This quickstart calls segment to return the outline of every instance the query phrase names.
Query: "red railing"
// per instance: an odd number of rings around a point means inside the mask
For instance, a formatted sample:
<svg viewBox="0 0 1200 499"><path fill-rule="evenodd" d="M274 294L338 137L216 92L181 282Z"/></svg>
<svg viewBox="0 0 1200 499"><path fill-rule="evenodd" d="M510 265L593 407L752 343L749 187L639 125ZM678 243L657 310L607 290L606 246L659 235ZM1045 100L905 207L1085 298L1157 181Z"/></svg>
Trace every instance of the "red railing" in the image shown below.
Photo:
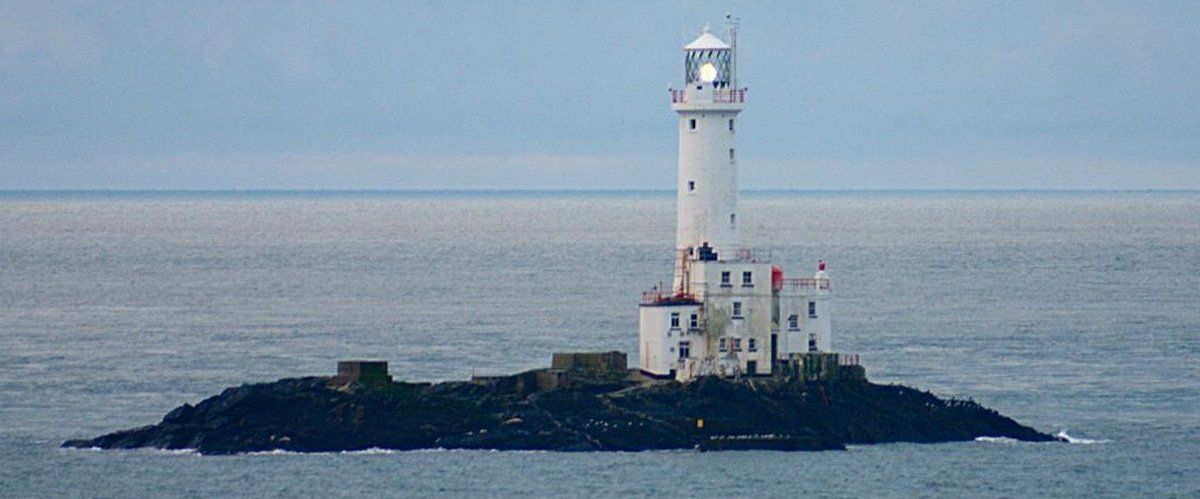
<svg viewBox="0 0 1200 499"><path fill-rule="evenodd" d="M713 90L711 103L733 104L743 103L747 89L741 89L719 90ZM670 89L671 101L674 105L688 102L685 90Z"/></svg>
<svg viewBox="0 0 1200 499"><path fill-rule="evenodd" d="M641 304L646 305L652 305L670 301L685 302L694 302L695 298L692 294L671 293L664 290L654 289L642 292Z"/></svg>
<svg viewBox="0 0 1200 499"><path fill-rule="evenodd" d="M651 291L645 291L642 293L641 304L648 305L657 303L661 302L665 299L666 295L663 291L659 290L653 290Z"/></svg>
<svg viewBox="0 0 1200 499"><path fill-rule="evenodd" d="M743 103L745 97L746 89L719 90L714 90L713 101L717 103Z"/></svg>
<svg viewBox="0 0 1200 499"><path fill-rule="evenodd" d="M786 278L782 280L785 287L790 287L794 289L803 288L808 288L826 290L830 290L831 286L830 279L826 278L821 279L813 278Z"/></svg>

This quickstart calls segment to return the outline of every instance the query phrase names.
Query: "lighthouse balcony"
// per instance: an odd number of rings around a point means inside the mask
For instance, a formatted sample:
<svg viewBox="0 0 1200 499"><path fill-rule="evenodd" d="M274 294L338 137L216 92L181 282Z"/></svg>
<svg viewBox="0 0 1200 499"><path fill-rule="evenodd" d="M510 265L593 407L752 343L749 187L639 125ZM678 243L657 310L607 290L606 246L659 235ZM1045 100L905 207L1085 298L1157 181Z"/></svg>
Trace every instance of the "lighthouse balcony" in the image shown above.
<svg viewBox="0 0 1200 499"><path fill-rule="evenodd" d="M695 95L689 96L687 90L677 89L670 89L671 99L672 104L699 103L738 104L744 103L747 88L740 89L713 89L710 94L706 94L698 97Z"/></svg>
<svg viewBox="0 0 1200 499"><path fill-rule="evenodd" d="M707 88L697 89L693 87L686 90L671 89L671 108L678 112L713 112L724 111L737 112L743 109L746 89L711 89Z"/></svg>

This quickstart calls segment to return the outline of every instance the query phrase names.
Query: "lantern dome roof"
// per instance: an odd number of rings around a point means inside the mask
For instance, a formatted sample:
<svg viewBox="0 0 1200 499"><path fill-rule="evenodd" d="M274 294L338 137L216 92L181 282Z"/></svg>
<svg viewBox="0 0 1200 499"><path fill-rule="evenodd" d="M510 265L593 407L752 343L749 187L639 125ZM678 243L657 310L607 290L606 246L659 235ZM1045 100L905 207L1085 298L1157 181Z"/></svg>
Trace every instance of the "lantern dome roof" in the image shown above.
<svg viewBox="0 0 1200 499"><path fill-rule="evenodd" d="M684 50L708 50L731 49L730 45L718 38L712 34L710 26L707 23L702 30L701 35L693 41L684 47Z"/></svg>

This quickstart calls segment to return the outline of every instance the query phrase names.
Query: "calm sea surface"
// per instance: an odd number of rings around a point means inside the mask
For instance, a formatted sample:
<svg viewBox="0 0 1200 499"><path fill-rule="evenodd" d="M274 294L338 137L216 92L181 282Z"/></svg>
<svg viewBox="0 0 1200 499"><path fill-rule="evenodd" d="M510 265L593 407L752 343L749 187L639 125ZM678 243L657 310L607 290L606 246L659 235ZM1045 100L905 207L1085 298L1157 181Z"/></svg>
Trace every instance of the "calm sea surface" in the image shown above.
<svg viewBox="0 0 1200 499"><path fill-rule="evenodd" d="M333 372L338 358L386 358L399 379L448 380L545 366L554 350L624 350L634 352L639 291L670 277L674 219L673 196L661 193L385 193L65 194L0 193L0 496L263 495L368 496L422 495L855 496L1200 496L1200 193L749 193L742 198L743 239L751 246L770 250L791 276L809 275L820 257L829 261L835 288L835 347L860 354L872 380L926 388L943 395L970 397L1037 428L1086 440L1075 444L973 443L869 446L829 453L673 452L568 454L457 451L210 457L155 451L60 450L60 441L156 422L170 409L242 383Z"/></svg>

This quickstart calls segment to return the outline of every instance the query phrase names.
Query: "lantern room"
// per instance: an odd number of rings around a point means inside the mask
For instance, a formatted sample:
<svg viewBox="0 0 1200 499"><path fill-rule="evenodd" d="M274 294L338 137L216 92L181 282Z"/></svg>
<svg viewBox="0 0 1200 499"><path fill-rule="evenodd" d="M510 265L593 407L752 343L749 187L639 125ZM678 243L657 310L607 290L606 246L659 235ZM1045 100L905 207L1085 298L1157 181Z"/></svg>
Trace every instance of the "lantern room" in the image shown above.
<svg viewBox="0 0 1200 499"><path fill-rule="evenodd" d="M714 88L727 88L733 84L733 52L730 45L712 34L710 26L705 25L700 36L684 47L685 57L685 81L689 86L710 85Z"/></svg>

